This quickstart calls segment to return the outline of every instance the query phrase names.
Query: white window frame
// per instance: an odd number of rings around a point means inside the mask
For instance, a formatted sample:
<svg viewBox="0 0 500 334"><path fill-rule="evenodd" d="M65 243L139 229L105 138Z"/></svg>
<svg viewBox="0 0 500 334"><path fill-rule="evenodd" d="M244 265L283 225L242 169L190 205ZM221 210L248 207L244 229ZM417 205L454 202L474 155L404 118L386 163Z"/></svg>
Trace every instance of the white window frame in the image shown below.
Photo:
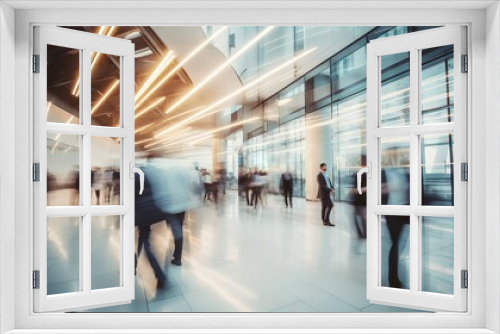
<svg viewBox="0 0 500 334"><path fill-rule="evenodd" d="M378 39L370 42L367 47L367 160L370 169L366 185L370 190L367 194L367 263L367 297L371 302L393 305L408 305L425 310L445 310L462 312L467 309L466 301L467 290L462 288L460 279L461 271L467 269L467 248L460 245L466 245L467 211L467 190L469 183L461 181L460 169L461 163L467 163L467 134L466 127L467 103L467 88L466 83L468 74L461 71L461 55L466 55L466 28L459 26L449 26L419 32ZM454 122L426 124L422 121L422 96L423 50L446 45L453 46L454 78ZM451 217L453 221L453 294L430 293L422 290L422 221L422 217ZM420 169L422 162L422 135L455 134L452 151L454 162L454 181L454 206L433 206L421 204L422 192L422 175ZM398 289L381 286L381 260L380 251L382 247L381 222L383 215L407 215L409 222L409 289ZM382 85L382 56L395 55L408 52L410 68L409 77L409 104L410 112L409 123L404 126L383 126L381 113ZM381 205L382 169L382 140L392 137L407 138L409 151L409 172L410 192L408 205Z"/></svg>
<svg viewBox="0 0 500 334"><path fill-rule="evenodd" d="M369 10L364 2L335 1L332 9L322 2L274 1L256 2L253 9L241 10L237 6L253 6L243 0L238 4L223 4L234 8L220 9L220 3L207 1L203 3L179 2L162 3L145 1L138 5L132 1L115 3L103 1L76 2L72 6L85 9L39 10L45 6L71 6L68 2L30 2L4 1L0 6L0 140L1 163L0 168L0 220L0 292L1 332L38 333L37 329L44 329L46 333L76 333L76 329L87 329L86 333L110 333L113 328L119 333L148 333L147 329L161 329L165 333L179 332L173 328L191 328L193 333L201 333L212 327L213 333L238 332L233 328L255 328L254 333L285 332L284 328L303 328L294 332L340 332L348 328L363 328L358 331L365 333L377 332L388 333L391 327L394 333L410 332L409 328L419 328L414 333L458 332L463 329L462 333L492 333L500 331L498 316L500 308L500 231L499 227L500 175L498 166L500 161L500 139L498 135L499 85L500 22L497 2L460 2L434 1L431 6L430 2L413 3L412 10L390 9L395 3L371 1ZM30 178L32 147L32 105L27 97L32 96L31 67L32 26L37 24L78 25L224 25L367 25L468 25L470 43L468 47L470 59L468 122L470 162L469 216L468 265L469 270L468 313L403 314L170 314L34 314L32 305L31 274L32 262L28 260L32 245L32 211L25 209L32 207L29 199L32 189ZM110 8L124 6L151 8L142 10L132 9L98 10L97 6ZM39 9L13 11L10 6L35 6ZM10 198L14 189L14 204ZM12 146L12 134L16 140ZM459 5L463 9L452 9Z"/></svg>
<svg viewBox="0 0 500 334"><path fill-rule="evenodd" d="M117 304L129 302L135 298L134 265L134 217L135 201L133 172L135 148L134 100L135 68L134 48L131 41L61 28L42 26L35 26L34 31L34 52L40 56L40 72L33 75L34 94L33 107L35 111L34 124L34 161L40 164L39 175L47 175L47 135L59 133L76 136L79 141L79 170L82 183L80 189L81 203L77 206L47 206L47 179L43 177L33 185L34 198L34 269L39 270L40 288L35 290L34 308L37 312L68 310L79 310L91 307L96 304ZM79 116L81 120L79 124L49 123L45 112L47 101L47 53L48 45L62 46L80 51L80 97ZM48 295L47 275L47 221L48 217L75 217L79 218L79 246L80 250L79 275L80 290L76 292ZM91 52L117 56L119 60L120 121L117 128L91 125ZM92 290L91 260L92 256L91 238L92 216L119 216L119 254L120 286L104 289ZM120 203L116 205L97 206L91 204L91 184L92 140L93 136L107 138L120 138L119 150L120 158Z"/></svg>

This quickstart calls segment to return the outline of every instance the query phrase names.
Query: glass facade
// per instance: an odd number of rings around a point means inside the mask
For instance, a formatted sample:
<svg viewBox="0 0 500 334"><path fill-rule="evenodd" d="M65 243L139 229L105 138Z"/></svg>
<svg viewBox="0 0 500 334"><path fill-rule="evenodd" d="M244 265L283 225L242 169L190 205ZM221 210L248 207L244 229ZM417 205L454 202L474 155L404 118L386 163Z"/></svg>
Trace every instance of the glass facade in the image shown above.
<svg viewBox="0 0 500 334"><path fill-rule="evenodd" d="M248 125L244 134L243 167L268 170L273 181L269 188L271 192L278 192L279 177L287 168L291 169L297 180L294 195L305 197L305 165L304 161L306 114L327 110L331 113L331 126L332 168L333 182L336 189L335 201L350 201L355 185L355 173L361 168L362 158L366 153L366 45L372 39L387 37L428 29L433 27L378 27L357 31L352 27L331 27L327 30L317 27L278 27L260 46L261 63L260 72L280 59L285 59L287 52L282 46L280 53L272 48L265 50L279 41L290 41L291 49L315 44L315 36L319 34L324 37L329 34L346 36L347 28L360 37L338 51L334 55L270 97L250 109L246 117L260 115L262 119ZM453 122L453 48L442 47L422 51L422 96L421 123ZM402 54L382 57L382 127L407 126L409 122L409 54ZM428 169L423 192L435 196L431 201L450 206L450 183L440 187L442 180L436 168ZM425 152L445 152L438 157L447 181L450 177L449 172L453 159L445 149L453 140L451 136L441 136L432 140L421 140ZM426 196L423 201L430 201ZM426 148L427 143L433 147ZM433 176L438 177L432 182Z"/></svg>

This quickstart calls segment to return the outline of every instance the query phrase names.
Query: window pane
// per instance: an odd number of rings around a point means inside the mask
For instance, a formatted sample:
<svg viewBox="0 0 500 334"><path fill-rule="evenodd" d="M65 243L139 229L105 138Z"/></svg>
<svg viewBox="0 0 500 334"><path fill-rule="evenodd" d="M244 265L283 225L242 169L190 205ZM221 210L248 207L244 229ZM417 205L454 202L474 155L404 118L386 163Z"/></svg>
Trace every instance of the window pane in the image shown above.
<svg viewBox="0 0 500 334"><path fill-rule="evenodd" d="M80 270L80 217L48 217L47 223L47 294L50 295L81 291L79 278Z"/></svg>
<svg viewBox="0 0 500 334"><path fill-rule="evenodd" d="M279 99L278 103L280 111L280 123L283 124L304 114L305 110L305 102L304 83L303 79L302 79L283 90L279 95Z"/></svg>
<svg viewBox="0 0 500 334"><path fill-rule="evenodd" d="M80 116L80 93L79 89L80 71L80 50L51 45L47 45L47 121L56 123L79 124Z"/></svg>
<svg viewBox="0 0 500 334"><path fill-rule="evenodd" d="M47 206L76 206L80 205L80 151L79 147L80 137L75 135L55 134L48 133L47 138Z"/></svg>
<svg viewBox="0 0 500 334"><path fill-rule="evenodd" d="M422 259L421 263L422 267L422 291L449 294L453 294L454 274L454 219L450 217L422 217Z"/></svg>
<svg viewBox="0 0 500 334"><path fill-rule="evenodd" d="M409 52L402 53L384 56L381 57L382 75L380 112L381 126L385 127L408 126L410 121L410 79L409 64L410 56Z"/></svg>
<svg viewBox="0 0 500 334"><path fill-rule="evenodd" d="M120 216L93 216L91 220L91 271L92 275L91 282L91 290L117 287L121 286L120 278L121 264L121 245Z"/></svg>
<svg viewBox="0 0 500 334"><path fill-rule="evenodd" d="M91 125L100 126L116 127L120 126L120 112L121 108L120 89L120 57L100 53L96 52L92 52L91 57Z"/></svg>
<svg viewBox="0 0 500 334"><path fill-rule="evenodd" d="M410 216L393 216L387 215L381 217L381 286L404 289L409 289L410 283L409 275L410 265Z"/></svg>
<svg viewBox="0 0 500 334"><path fill-rule="evenodd" d="M91 205L116 205L120 204L120 194L121 154L120 138L92 137L91 159L92 167L91 177L92 197Z"/></svg>
<svg viewBox="0 0 500 334"><path fill-rule="evenodd" d="M343 58L332 64L332 84L334 97L333 98L334 100L341 96L342 92L354 87L357 84L361 84L365 87L366 77L366 46L364 45ZM359 87L358 91L364 88Z"/></svg>
<svg viewBox="0 0 500 334"><path fill-rule="evenodd" d="M381 139L381 192L381 203L385 205L410 205L409 201L410 185L409 181L410 175L409 164L410 142L409 137L386 137Z"/></svg>
<svg viewBox="0 0 500 334"><path fill-rule="evenodd" d="M454 206L454 165L453 156L454 134L438 134L436 135L425 135L421 137L421 142L422 154L421 159L422 167L422 205Z"/></svg>
<svg viewBox="0 0 500 334"><path fill-rule="evenodd" d="M422 69L422 85L421 89L422 99L421 104L422 120L422 124L453 122L454 108L454 80L453 45L422 50L422 56L423 60Z"/></svg>

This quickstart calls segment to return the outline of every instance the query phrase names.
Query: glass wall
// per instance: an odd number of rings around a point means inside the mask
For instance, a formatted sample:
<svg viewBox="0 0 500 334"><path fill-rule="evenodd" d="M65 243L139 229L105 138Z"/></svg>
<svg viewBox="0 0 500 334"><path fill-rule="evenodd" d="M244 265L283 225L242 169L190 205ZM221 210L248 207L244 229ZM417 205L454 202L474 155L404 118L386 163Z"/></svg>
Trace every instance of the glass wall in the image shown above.
<svg viewBox="0 0 500 334"><path fill-rule="evenodd" d="M262 120L247 126L244 136L244 166L267 170L271 176L270 190L277 193L279 189L279 175L290 168L296 179L294 195L305 197L305 166L304 162L305 138L305 114L326 108L331 109L331 125L332 131L333 181L336 188L335 201L349 201L355 189L355 175L361 167L362 158L366 153L366 46L369 40L433 28L429 27L370 27L357 31L358 38L307 73L248 111L248 117L262 114ZM422 122L427 123L448 122L453 121L453 50L448 46L423 51L422 74L423 95L422 100ZM408 95L409 69L408 55L402 54L382 59L383 71L383 106L386 111L383 121L384 126L400 126L408 123L408 113L409 99ZM444 149L453 141L452 136L443 136L436 140L422 141L430 148L422 147L428 152L442 151L443 168L427 167L425 186L434 197L423 199L449 205L451 189L447 186L439 187L443 177L450 178L449 170L454 158ZM280 59L280 55L264 50L264 46L270 47L279 41L293 44L301 30L281 26L260 45L261 63L270 64ZM323 36L331 30L323 31L321 27L306 27L306 36L316 29ZM344 36L350 27L335 27L340 35ZM438 195L434 189L441 189Z"/></svg>

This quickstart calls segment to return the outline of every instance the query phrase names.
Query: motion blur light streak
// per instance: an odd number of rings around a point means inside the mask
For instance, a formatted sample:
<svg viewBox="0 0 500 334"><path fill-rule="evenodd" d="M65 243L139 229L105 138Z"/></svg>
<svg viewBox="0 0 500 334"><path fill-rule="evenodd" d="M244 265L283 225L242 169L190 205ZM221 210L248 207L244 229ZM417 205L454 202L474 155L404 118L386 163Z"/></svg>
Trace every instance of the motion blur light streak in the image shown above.
<svg viewBox="0 0 500 334"><path fill-rule="evenodd" d="M203 140L210 138L212 134L229 129L233 127L239 126L244 124L247 123L260 119L260 117L254 117L241 121L237 122L209 131L201 136L201 138L192 138L194 141L189 144L191 146Z"/></svg>
<svg viewBox="0 0 500 334"><path fill-rule="evenodd" d="M92 115L99 107L107 98L109 96L119 83L119 80L115 80L115 81L105 94L102 97L96 105L92 108L91 113Z"/></svg>
<svg viewBox="0 0 500 334"><path fill-rule="evenodd" d="M111 26L107 33L103 34L107 27L106 26L102 26L97 34L102 35L111 36L114 31L116 28L116 26ZM96 52L91 52L91 73L101 54ZM76 96L79 96L79 91L80 75L79 75L75 84L72 94Z"/></svg>
<svg viewBox="0 0 500 334"><path fill-rule="evenodd" d="M196 86L166 110L167 114L173 111L177 107L185 101L200 89L227 67L238 58L247 50L261 39L273 29L276 28L273 26L269 26L250 41L246 45L240 49L220 66L207 77L203 80Z"/></svg>
<svg viewBox="0 0 500 334"><path fill-rule="evenodd" d="M254 81L246 85L225 97L210 106L191 116L182 121L175 124L159 133L160 134L173 130L181 126L215 113L207 113L207 112L225 102L233 97L250 88L256 85L260 82L266 79L287 66L308 55L317 49L317 46L296 56L287 62L276 68L268 72Z"/></svg>
<svg viewBox="0 0 500 334"><path fill-rule="evenodd" d="M150 110L162 103L164 100L165 102L166 97L162 97L154 102L144 109L135 115L135 119L136 119L148 112Z"/></svg>
<svg viewBox="0 0 500 334"><path fill-rule="evenodd" d="M146 100L150 96L179 70L185 64L197 54L206 46L210 44L212 40L218 36L228 28L227 26L224 26L215 33L196 48L185 58L174 67L170 72L165 75L162 80L157 83L140 101L136 101L136 107L140 107Z"/></svg>
<svg viewBox="0 0 500 334"><path fill-rule="evenodd" d="M173 51L169 51L167 54L146 81L140 89L140 90L136 93L135 98L136 103L138 100L151 85L158 77L172 62L175 58Z"/></svg>

